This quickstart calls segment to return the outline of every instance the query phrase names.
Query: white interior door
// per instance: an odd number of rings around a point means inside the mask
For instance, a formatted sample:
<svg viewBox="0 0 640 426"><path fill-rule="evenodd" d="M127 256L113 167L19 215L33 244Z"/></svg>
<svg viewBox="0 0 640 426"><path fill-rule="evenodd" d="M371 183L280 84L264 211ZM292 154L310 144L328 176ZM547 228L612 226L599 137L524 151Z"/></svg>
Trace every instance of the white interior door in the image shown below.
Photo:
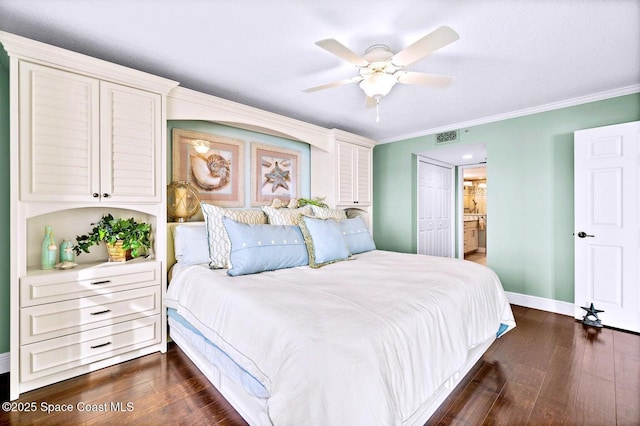
<svg viewBox="0 0 640 426"><path fill-rule="evenodd" d="M587 313L580 307L593 303L596 309L605 310L598 315L604 325L640 332L640 283L638 269L640 262L640 212L638 200L640 196L640 155L640 121L586 130L576 132L574 149L575 165L575 317L581 319Z"/></svg>
<svg viewBox="0 0 640 426"><path fill-rule="evenodd" d="M418 164L418 253L436 256L453 257L453 235L452 237L454 204L453 187L453 166L419 157Z"/></svg>

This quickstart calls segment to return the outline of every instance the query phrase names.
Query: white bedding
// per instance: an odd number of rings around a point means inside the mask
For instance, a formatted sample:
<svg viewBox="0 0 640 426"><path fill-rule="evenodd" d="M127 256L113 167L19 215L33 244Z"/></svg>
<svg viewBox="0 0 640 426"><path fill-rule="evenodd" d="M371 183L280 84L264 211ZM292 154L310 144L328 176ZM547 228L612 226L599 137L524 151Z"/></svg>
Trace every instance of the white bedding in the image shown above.
<svg viewBox="0 0 640 426"><path fill-rule="evenodd" d="M270 395L268 399L269 416L274 425L397 425L409 418L417 409L445 380L465 363L468 349L494 336L502 323L511 328L515 326L513 315L498 278L490 269L474 263L453 259L381 251L377 250L355 256L353 260L335 263L318 269L301 267L236 277L228 277L225 270L212 270L202 266L191 266L174 275L167 293L166 302L264 385Z"/></svg>

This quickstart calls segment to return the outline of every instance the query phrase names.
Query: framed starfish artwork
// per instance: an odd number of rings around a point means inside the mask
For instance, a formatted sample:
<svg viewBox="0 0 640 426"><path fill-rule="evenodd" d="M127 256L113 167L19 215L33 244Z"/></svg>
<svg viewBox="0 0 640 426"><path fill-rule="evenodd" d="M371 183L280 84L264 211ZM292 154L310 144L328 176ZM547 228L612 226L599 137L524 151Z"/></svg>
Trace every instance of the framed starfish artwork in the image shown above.
<svg viewBox="0 0 640 426"><path fill-rule="evenodd" d="M244 155L245 141L217 135L182 129L173 129L172 136L173 162L172 181L189 181L197 190L200 200L226 207L239 207L244 206L244 169L245 159Z"/></svg>
<svg viewBox="0 0 640 426"><path fill-rule="evenodd" d="M269 205L276 197L286 204L293 198L299 198L300 166L300 152L295 150L252 142L251 147L251 206Z"/></svg>

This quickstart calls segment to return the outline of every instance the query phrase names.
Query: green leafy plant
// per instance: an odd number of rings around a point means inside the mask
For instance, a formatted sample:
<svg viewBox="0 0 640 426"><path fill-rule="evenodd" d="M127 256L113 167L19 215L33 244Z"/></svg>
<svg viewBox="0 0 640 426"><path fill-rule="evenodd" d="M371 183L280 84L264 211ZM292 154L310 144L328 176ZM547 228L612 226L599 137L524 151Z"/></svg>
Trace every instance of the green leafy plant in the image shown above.
<svg viewBox="0 0 640 426"><path fill-rule="evenodd" d="M131 251L131 256L135 258L140 256L145 253L151 246L151 226L146 223L140 223L131 218L119 218L115 219L111 214L106 214L96 223L91 224L95 226L90 233L76 237L77 244L73 248L76 255L80 255L82 252L89 253L89 248L102 242L109 244L114 244L119 241L122 241L122 248Z"/></svg>
<svg viewBox="0 0 640 426"><path fill-rule="evenodd" d="M324 198L317 197L313 199L301 198L298 199L298 207L302 207L306 205L313 205L324 208L328 207L326 203L324 203Z"/></svg>

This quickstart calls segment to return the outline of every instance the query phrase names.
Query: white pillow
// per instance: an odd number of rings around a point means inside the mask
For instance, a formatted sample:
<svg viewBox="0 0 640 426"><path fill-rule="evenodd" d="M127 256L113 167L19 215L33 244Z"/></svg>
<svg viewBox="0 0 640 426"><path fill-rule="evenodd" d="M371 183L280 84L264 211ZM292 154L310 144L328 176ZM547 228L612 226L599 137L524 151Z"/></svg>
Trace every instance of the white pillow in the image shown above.
<svg viewBox="0 0 640 426"><path fill-rule="evenodd" d="M183 265L205 264L209 262L209 248L206 227L205 223L195 223L193 224L185 224L176 226L173 230L174 246L174 253L176 261Z"/></svg>

